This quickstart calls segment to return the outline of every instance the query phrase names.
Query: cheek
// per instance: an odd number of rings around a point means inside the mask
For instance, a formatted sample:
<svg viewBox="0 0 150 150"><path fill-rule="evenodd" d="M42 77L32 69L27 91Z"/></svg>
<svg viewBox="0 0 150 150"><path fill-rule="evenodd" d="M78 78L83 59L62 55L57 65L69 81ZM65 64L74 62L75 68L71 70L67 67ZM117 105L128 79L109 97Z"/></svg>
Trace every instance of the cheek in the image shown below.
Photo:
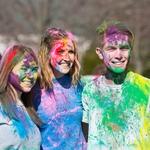
<svg viewBox="0 0 150 150"><path fill-rule="evenodd" d="M104 62L108 64L110 59L111 54L107 53L109 54L103 53L103 58Z"/></svg>
<svg viewBox="0 0 150 150"><path fill-rule="evenodd" d="M57 66L57 62L56 59L52 58L54 59L50 59L50 62L51 66L55 68Z"/></svg>
<svg viewBox="0 0 150 150"><path fill-rule="evenodd" d="M19 87L20 85L20 81L19 76L13 73L11 73L9 77L9 82L15 87Z"/></svg>
<svg viewBox="0 0 150 150"><path fill-rule="evenodd" d="M129 51L122 53L122 55L124 58L125 59L129 59L130 57L130 51Z"/></svg>
<svg viewBox="0 0 150 150"><path fill-rule="evenodd" d="M73 63L75 60L75 55L70 55L70 59Z"/></svg>
<svg viewBox="0 0 150 150"><path fill-rule="evenodd" d="M54 54L50 56L50 63L56 64L62 60L62 56L56 55Z"/></svg>
<svg viewBox="0 0 150 150"><path fill-rule="evenodd" d="M131 50L129 50L127 54L127 58L129 58L131 54Z"/></svg>
<svg viewBox="0 0 150 150"><path fill-rule="evenodd" d="M33 77L36 81L37 80L38 74L36 71L33 75Z"/></svg>

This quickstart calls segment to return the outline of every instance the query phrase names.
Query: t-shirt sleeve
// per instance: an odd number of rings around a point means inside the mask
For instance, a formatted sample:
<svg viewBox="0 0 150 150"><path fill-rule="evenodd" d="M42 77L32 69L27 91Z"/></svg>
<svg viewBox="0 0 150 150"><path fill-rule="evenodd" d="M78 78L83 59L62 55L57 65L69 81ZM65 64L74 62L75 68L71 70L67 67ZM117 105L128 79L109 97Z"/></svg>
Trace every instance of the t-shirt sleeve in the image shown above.
<svg viewBox="0 0 150 150"><path fill-rule="evenodd" d="M86 85L83 90L82 94L82 98L83 112L82 122L88 123L89 121L89 98L90 100L89 94L89 90L88 85Z"/></svg>
<svg viewBox="0 0 150 150"><path fill-rule="evenodd" d="M147 108L146 112L150 115L150 95L149 95Z"/></svg>
<svg viewBox="0 0 150 150"><path fill-rule="evenodd" d="M3 111L1 105L0 107L0 149L12 149L10 148L14 149L12 148L16 146L14 145L17 145L18 140L16 135L15 134L14 130L11 128L11 122L9 118L7 117L6 116Z"/></svg>
<svg viewBox="0 0 150 150"><path fill-rule="evenodd" d="M145 91L147 91L148 97L147 95L148 99L148 103L146 111L149 116L150 116L150 80L146 78L146 87L145 85L146 89Z"/></svg>

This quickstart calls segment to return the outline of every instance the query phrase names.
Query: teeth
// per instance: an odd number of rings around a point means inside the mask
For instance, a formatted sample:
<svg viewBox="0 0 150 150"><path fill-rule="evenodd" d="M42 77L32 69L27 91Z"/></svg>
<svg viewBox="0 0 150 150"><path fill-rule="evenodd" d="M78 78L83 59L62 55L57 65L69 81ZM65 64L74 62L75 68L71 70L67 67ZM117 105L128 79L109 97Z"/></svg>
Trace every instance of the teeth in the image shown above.
<svg viewBox="0 0 150 150"><path fill-rule="evenodd" d="M64 65L69 65L66 63L60 63Z"/></svg>
<svg viewBox="0 0 150 150"><path fill-rule="evenodd" d="M64 66L70 66L67 64L60 64Z"/></svg>
<svg viewBox="0 0 150 150"><path fill-rule="evenodd" d="M66 66L70 66L69 62L68 64L64 63L60 65Z"/></svg>
<svg viewBox="0 0 150 150"><path fill-rule="evenodd" d="M31 85L31 82L25 81L22 82L26 85Z"/></svg>
<svg viewBox="0 0 150 150"><path fill-rule="evenodd" d="M112 61L112 63L117 64L121 64L125 62L126 61L118 61L120 62L116 61Z"/></svg>

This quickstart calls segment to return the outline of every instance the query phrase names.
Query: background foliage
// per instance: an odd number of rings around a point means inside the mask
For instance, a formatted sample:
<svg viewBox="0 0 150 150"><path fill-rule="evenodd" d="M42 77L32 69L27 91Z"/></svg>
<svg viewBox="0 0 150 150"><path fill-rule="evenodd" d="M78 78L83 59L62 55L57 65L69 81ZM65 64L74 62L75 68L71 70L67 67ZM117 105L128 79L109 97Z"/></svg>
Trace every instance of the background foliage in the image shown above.
<svg viewBox="0 0 150 150"><path fill-rule="evenodd" d="M82 65L82 74L90 74L100 72L103 67L99 65L100 62L95 54L95 49L97 45L96 34L95 30L98 25L105 19L115 19L120 20L124 22L129 25L134 32L136 36L135 43L132 60L130 66L135 71L144 75L150 78L150 49L149 51L150 43L150 25L149 27L150 19L149 20L150 14L149 8L150 6L150 0L86 0L12 0L8 1L4 0L0 0L0 34L3 36L11 37L17 41L22 43L20 36L17 36L21 34L28 36L32 34L37 36L38 40L37 39L35 43L32 38L25 44L35 44L38 49L40 36L43 30L48 26L54 26L63 28L67 29L71 31L78 37L82 37L83 40L82 43L87 42L90 44L82 53L83 48L79 46L79 52L83 55L80 56Z"/></svg>

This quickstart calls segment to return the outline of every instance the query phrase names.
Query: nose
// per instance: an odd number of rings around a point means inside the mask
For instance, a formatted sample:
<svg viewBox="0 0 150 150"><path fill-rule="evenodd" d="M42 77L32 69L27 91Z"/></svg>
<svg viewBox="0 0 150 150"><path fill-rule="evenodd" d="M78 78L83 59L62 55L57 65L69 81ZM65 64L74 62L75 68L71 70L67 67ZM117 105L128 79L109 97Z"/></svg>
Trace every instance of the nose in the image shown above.
<svg viewBox="0 0 150 150"><path fill-rule="evenodd" d="M33 78L33 74L31 70L29 70L26 72L26 76L29 78Z"/></svg>
<svg viewBox="0 0 150 150"><path fill-rule="evenodd" d="M122 57L122 56L120 48L117 48L116 51L115 56L117 59L121 59Z"/></svg>
<svg viewBox="0 0 150 150"><path fill-rule="evenodd" d="M70 57L68 52L64 54L63 59L66 60L70 60Z"/></svg>

